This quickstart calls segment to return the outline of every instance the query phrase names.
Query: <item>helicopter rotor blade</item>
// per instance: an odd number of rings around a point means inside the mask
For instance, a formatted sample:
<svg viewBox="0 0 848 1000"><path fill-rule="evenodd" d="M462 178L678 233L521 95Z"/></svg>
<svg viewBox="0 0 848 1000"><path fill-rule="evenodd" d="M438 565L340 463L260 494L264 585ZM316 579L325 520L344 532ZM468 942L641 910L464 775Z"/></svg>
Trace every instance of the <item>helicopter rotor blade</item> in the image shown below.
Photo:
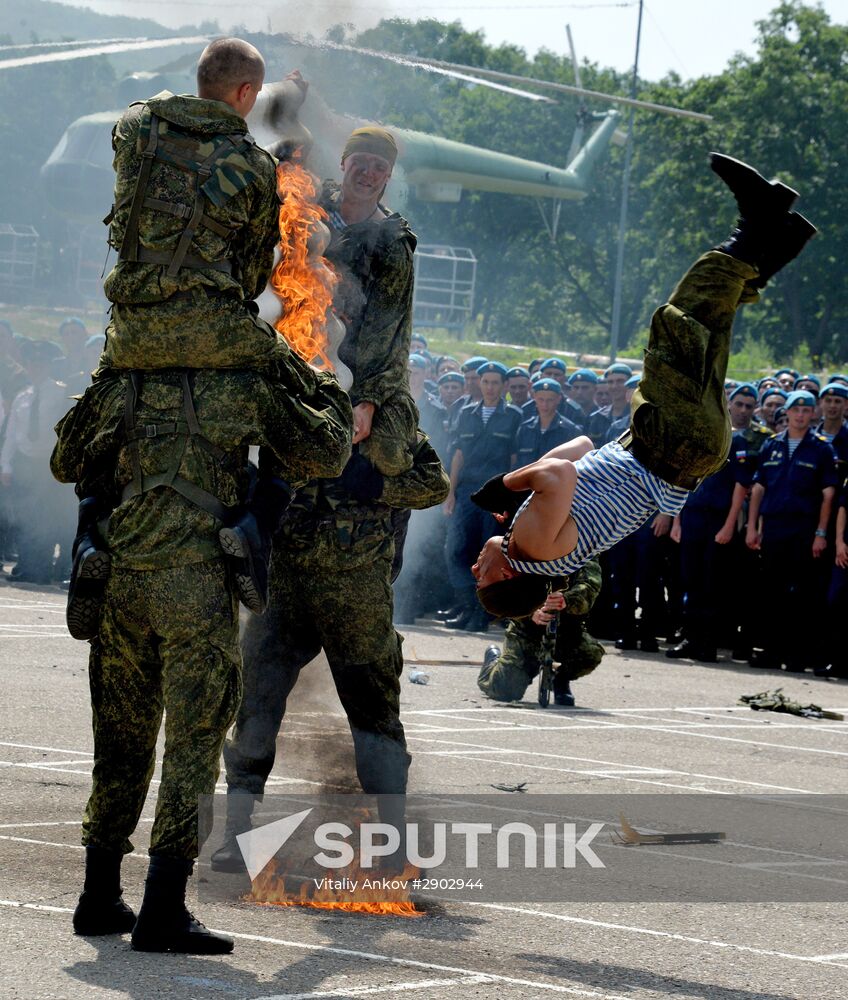
<svg viewBox="0 0 848 1000"><path fill-rule="evenodd" d="M534 86L563 93L573 94L610 103L620 104L705 122L713 121L713 116L706 114L656 103L609 94L580 87L482 68L421 57L410 57L330 43L310 43L318 47L336 48L386 60L432 70L448 69L481 77Z"/></svg>
<svg viewBox="0 0 848 1000"><path fill-rule="evenodd" d="M41 54L0 60L0 70L60 61L66 61L100 55L166 47L177 45L206 44L210 41L210 36L183 36L154 39L140 38L131 41L115 42L102 44L94 43L83 49L53 51Z"/></svg>
<svg viewBox="0 0 848 1000"><path fill-rule="evenodd" d="M557 104L555 100L539 94L481 78L473 67L454 67L449 64L437 66L426 60L351 46L325 41L318 43L311 43L314 47L338 51L343 51L375 58L412 68L418 68L493 89L538 102ZM297 44L305 44L298 40Z"/></svg>
<svg viewBox="0 0 848 1000"><path fill-rule="evenodd" d="M585 128L585 117L583 113L585 109L585 103L581 98L578 110L577 123L567 157L566 163L571 163L581 147ZM570 24L566 24L566 31L572 62L576 86L582 89L582 82L580 74L580 68L576 53Z"/></svg>

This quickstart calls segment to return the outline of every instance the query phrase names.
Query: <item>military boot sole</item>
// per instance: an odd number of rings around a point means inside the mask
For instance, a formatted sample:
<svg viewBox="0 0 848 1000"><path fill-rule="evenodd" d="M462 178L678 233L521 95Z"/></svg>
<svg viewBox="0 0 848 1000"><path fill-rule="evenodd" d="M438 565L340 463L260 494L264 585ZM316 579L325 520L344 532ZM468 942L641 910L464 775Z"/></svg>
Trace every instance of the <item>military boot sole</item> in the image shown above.
<svg viewBox="0 0 848 1000"><path fill-rule="evenodd" d="M219 541L225 554L235 561L233 564L234 578L240 601L252 613L262 615L267 609L267 598L257 582L253 554L248 540L238 526L222 528L219 532Z"/></svg>
<svg viewBox="0 0 848 1000"><path fill-rule="evenodd" d="M736 198L740 213L745 218L751 219L790 211L799 196L799 192L776 180L768 181L754 168L740 160L715 152L710 152L710 167L728 187Z"/></svg>
<svg viewBox="0 0 848 1000"><path fill-rule="evenodd" d="M210 856L210 868L215 871L232 874L246 872L246 864L236 841L225 843Z"/></svg>
<svg viewBox="0 0 848 1000"><path fill-rule="evenodd" d="M104 598L106 585L111 569L110 553L90 547L77 555L72 572L69 588L66 616L67 629L74 639L87 640L97 635Z"/></svg>
<svg viewBox="0 0 848 1000"><path fill-rule="evenodd" d="M101 936L130 933L135 926L136 916L132 909L121 899L104 901L91 897L87 891L81 896L73 915L72 923L75 934L82 936Z"/></svg>
<svg viewBox="0 0 848 1000"><path fill-rule="evenodd" d="M192 921L198 930L192 929L168 932L158 930L154 933L135 930L130 941L133 951L163 953L167 952L184 954L215 955L231 954L234 947L234 941L225 935L217 934Z"/></svg>

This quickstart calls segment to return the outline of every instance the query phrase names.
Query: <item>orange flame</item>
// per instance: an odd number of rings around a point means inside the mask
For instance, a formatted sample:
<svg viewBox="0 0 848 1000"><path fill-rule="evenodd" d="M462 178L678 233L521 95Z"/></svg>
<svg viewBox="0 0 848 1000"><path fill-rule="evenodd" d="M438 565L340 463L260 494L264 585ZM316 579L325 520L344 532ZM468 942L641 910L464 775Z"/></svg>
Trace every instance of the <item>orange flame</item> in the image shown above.
<svg viewBox="0 0 848 1000"><path fill-rule="evenodd" d="M332 291L338 279L321 258L309 259L308 241L317 224L327 217L327 213L315 202L316 186L312 177L303 166L296 162L283 162L277 167L277 188L281 203L279 219L281 257L271 275L271 286L282 302L282 315L274 325L298 355L315 366L332 370L332 364L328 356L327 318L332 302Z"/></svg>

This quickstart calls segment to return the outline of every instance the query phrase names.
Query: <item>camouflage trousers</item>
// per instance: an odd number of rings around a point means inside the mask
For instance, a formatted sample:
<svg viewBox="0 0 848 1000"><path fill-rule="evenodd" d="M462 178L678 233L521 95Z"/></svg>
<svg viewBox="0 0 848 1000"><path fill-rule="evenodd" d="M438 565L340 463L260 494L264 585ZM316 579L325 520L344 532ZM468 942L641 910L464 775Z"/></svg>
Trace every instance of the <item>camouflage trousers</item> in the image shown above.
<svg viewBox="0 0 848 1000"><path fill-rule="evenodd" d="M756 301L758 294L746 283L758 274L752 266L718 251L710 251L696 261L674 290L667 303L654 312L645 356L643 377L633 396L631 429L624 443L645 467L673 485L694 488L689 480L702 478L718 470L726 460L732 435L724 387L734 317L739 304Z"/></svg>
<svg viewBox="0 0 848 1000"><path fill-rule="evenodd" d="M226 732L233 721L241 695L237 605L227 581L223 561L216 560L151 571L114 570L108 582L99 636L92 644L89 666L94 738L93 786L83 819L83 843L125 853L133 849L130 838L139 820L155 765L157 737L164 712L165 740L161 777L149 852L185 859L195 858L211 817L202 816L199 834L198 796L212 796L219 771L221 750Z"/></svg>
<svg viewBox="0 0 848 1000"><path fill-rule="evenodd" d="M489 698L499 701L518 701L522 699L528 687L541 670L542 646L545 629L527 618L509 621L506 628L504 646L500 656L482 668L478 676L478 688ZM583 617L561 615L558 625L555 659L559 664L555 674L554 689L559 691L563 684L587 675L595 669L604 655L603 646L586 633Z"/></svg>
<svg viewBox="0 0 848 1000"><path fill-rule="evenodd" d="M106 332L107 341L101 360L103 367L145 370L168 368L213 369L224 368L260 368L288 355L289 347L282 337L245 302L231 295L216 295L197 290L173 296L161 302L130 305L115 303Z"/></svg>
<svg viewBox="0 0 848 1000"><path fill-rule="evenodd" d="M405 791L409 761L403 728L399 716L400 678L403 666L401 639L392 625L393 602L390 581L393 547L389 518L348 522L333 519L315 524L305 537L275 545L270 576L271 603L264 617L251 619L243 637L244 693L234 733L223 748L229 791L261 795L276 756L276 743L288 699L303 667L324 650L352 733L357 773L362 789L369 794L399 794Z"/></svg>

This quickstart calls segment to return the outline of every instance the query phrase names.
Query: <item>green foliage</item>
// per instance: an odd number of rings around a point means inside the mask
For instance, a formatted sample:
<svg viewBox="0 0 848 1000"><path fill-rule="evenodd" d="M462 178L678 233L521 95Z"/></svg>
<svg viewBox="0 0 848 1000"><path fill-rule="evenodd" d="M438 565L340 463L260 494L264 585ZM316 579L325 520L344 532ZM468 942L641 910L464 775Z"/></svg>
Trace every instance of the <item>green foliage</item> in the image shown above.
<svg viewBox="0 0 848 1000"><path fill-rule="evenodd" d="M801 208L822 231L800 260L777 277L759 306L744 316L745 343L768 343L762 353L786 359L807 344L813 368L848 356L848 291L840 270L848 249L845 167L848 155L848 26L832 24L822 9L792 2L780 4L759 26L757 50L753 57L737 57L721 75L683 82L675 76L639 86L642 98L713 114L711 125L644 111L636 114L623 291L622 348L631 350L643 341L650 315L694 256L723 239L733 222L735 207L725 188L707 168L707 153L714 148L748 160L770 175L775 173L802 192ZM583 202L564 202L557 241L551 243L532 200L467 191L457 207L411 201L407 211L424 240L471 247L478 257L477 323L483 339L600 352L608 347L624 150L614 147L596 169L590 194ZM558 96L558 105L532 105L506 94L392 66L385 68L351 55L337 79L336 105L398 124L546 163L566 164L575 122L576 100ZM480 32L465 32L458 23L392 21L350 39L369 48L431 57L572 83L573 73L569 59L544 50L531 59L514 46L489 47ZM611 93L627 93L627 80L608 69L589 63L582 68L584 87ZM365 106L350 81L367 79Z"/></svg>

